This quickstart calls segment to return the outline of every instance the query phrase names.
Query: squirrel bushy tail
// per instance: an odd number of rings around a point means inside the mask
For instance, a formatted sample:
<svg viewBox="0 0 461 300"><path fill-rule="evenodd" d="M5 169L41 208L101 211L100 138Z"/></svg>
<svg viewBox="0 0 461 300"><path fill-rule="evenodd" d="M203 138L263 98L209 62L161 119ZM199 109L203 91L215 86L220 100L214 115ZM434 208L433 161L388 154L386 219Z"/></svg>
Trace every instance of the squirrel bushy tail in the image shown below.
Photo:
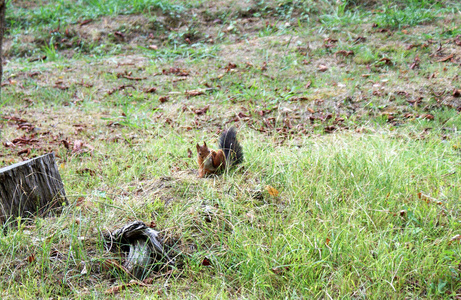
<svg viewBox="0 0 461 300"><path fill-rule="evenodd" d="M243 161L243 151L241 146L237 140L237 133L235 128L232 127L222 133L219 139L219 148L223 150L227 161L226 163L230 166L242 163Z"/></svg>

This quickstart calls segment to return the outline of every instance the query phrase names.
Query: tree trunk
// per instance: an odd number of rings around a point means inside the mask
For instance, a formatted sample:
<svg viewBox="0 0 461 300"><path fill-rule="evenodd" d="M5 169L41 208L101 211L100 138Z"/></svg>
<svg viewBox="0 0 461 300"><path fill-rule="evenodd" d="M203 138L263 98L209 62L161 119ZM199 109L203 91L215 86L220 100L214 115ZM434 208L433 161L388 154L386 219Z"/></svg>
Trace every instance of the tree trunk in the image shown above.
<svg viewBox="0 0 461 300"><path fill-rule="evenodd" d="M3 54L2 47L2 43L5 30L5 17L6 5L5 0L0 0L0 100L1 98L1 87L3 72L3 67L2 52Z"/></svg>
<svg viewBox="0 0 461 300"><path fill-rule="evenodd" d="M64 187L54 159L54 153L50 153L27 161L22 162L6 167L0 169L0 224L3 224L13 218L19 217L43 216L49 213L52 209L61 207L63 203L67 203Z"/></svg>

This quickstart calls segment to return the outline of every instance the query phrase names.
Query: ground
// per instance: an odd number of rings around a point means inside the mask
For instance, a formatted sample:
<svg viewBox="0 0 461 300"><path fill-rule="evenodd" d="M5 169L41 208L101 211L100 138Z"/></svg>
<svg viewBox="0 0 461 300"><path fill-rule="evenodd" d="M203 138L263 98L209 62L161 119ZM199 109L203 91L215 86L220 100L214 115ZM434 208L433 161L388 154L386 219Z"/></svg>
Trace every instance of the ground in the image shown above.
<svg viewBox="0 0 461 300"><path fill-rule="evenodd" d="M54 151L68 200L61 214L6 224L0 238L0 269L2 298L33 297L103 297L216 298L406 298L461 297L459 250L459 211L461 148L461 86L459 76L461 57L460 5L456 2L398 1L392 4L357 1L180 1L146 0L140 1L108 0L84 4L80 1L57 0L40 2L24 1L10 3L7 13L8 32L4 46L5 63L0 106L0 167ZM175 268L152 273L145 281L135 280L120 267L124 259L104 250L102 233L116 229L137 219L160 231L166 243L171 246L179 259ZM198 178L195 145L204 141L214 146L222 130L235 125L245 156L245 162L222 175L203 179Z"/></svg>

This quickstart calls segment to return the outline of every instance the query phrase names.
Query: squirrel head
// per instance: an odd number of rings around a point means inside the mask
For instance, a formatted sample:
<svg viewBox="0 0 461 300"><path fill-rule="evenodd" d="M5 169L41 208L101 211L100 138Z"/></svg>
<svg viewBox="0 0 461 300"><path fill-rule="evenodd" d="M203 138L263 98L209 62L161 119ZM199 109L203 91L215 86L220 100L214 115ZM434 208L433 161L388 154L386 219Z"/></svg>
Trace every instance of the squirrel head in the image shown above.
<svg viewBox="0 0 461 300"><path fill-rule="evenodd" d="M204 146L200 146L197 142L196 146L197 152L199 156L205 157L209 155L210 151L207 146L205 141L203 145Z"/></svg>

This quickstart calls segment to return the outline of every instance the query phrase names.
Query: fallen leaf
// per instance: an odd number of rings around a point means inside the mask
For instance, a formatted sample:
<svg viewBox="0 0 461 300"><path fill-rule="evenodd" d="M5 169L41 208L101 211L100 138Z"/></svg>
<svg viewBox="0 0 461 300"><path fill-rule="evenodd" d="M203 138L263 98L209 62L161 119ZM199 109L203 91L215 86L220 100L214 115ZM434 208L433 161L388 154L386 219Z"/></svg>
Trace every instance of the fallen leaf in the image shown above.
<svg viewBox="0 0 461 300"><path fill-rule="evenodd" d="M327 125L324 129L324 132L327 133L331 133L335 131L336 131L336 127L332 125L328 126Z"/></svg>
<svg viewBox="0 0 461 300"><path fill-rule="evenodd" d="M36 143L40 142L39 141L39 140L31 138L23 137L19 138L17 138L11 141L13 144L18 145L28 145Z"/></svg>
<svg viewBox="0 0 461 300"><path fill-rule="evenodd" d="M123 33L119 31L115 31L117 32L114 32L114 36L124 39L124 37L125 37Z"/></svg>
<svg viewBox="0 0 461 300"><path fill-rule="evenodd" d="M120 292L120 291L133 286L140 286L147 287L148 285L140 281L136 280L131 280L128 284L124 284L120 285L110 288L105 291L105 294L116 294Z"/></svg>
<svg viewBox="0 0 461 300"><path fill-rule="evenodd" d="M294 97L290 98L290 101L302 101L309 100L309 97L305 96L300 96L302 97Z"/></svg>
<svg viewBox="0 0 461 300"><path fill-rule="evenodd" d="M384 33L392 34L391 30L385 28L381 28L377 30L377 32Z"/></svg>
<svg viewBox="0 0 461 300"><path fill-rule="evenodd" d="M73 147L72 152L75 153L80 153L85 152L92 151L95 149L92 146L80 140L75 140L73 144ZM87 149L82 149L85 148Z"/></svg>
<svg viewBox="0 0 461 300"><path fill-rule="evenodd" d="M393 64L392 63L392 60L390 58L384 57L382 58L377 62L384 62L384 64L389 65Z"/></svg>
<svg viewBox="0 0 461 300"><path fill-rule="evenodd" d="M165 75L173 74L177 76L189 76L189 72L185 70L179 69L181 68L175 68L175 67L167 70L165 69L162 70L162 74Z"/></svg>
<svg viewBox="0 0 461 300"><path fill-rule="evenodd" d="M200 109L194 110L194 113L197 115L201 115L206 114L206 113L209 109L209 107L211 106L207 105L206 106Z"/></svg>
<svg viewBox="0 0 461 300"><path fill-rule="evenodd" d="M433 120L435 119L433 115L429 114L425 114L420 116L422 119Z"/></svg>
<svg viewBox="0 0 461 300"><path fill-rule="evenodd" d="M31 255L27 257L27 261L30 263L36 262L35 261L36 259L35 254L31 254Z"/></svg>
<svg viewBox="0 0 461 300"><path fill-rule="evenodd" d="M87 24L88 24L94 20L90 19L87 19L85 20L84 20L78 25L83 26Z"/></svg>
<svg viewBox="0 0 461 300"><path fill-rule="evenodd" d="M327 38L328 39L324 39L324 44L323 46L328 49L331 48L335 47L337 45L335 45L338 40L337 39Z"/></svg>
<svg viewBox="0 0 461 300"><path fill-rule="evenodd" d="M46 60L47 58L47 56L45 55L35 58L33 58L29 59L29 62L33 62L41 60Z"/></svg>
<svg viewBox="0 0 461 300"><path fill-rule="evenodd" d="M164 103L168 101L169 100L169 96L162 96L158 98L159 102Z"/></svg>
<svg viewBox="0 0 461 300"><path fill-rule="evenodd" d="M82 149L84 143L82 142L84 141L79 140L75 140L73 144L73 150L71 151L76 152L80 152Z"/></svg>
<svg viewBox="0 0 461 300"><path fill-rule="evenodd" d="M305 86L306 90L307 89L311 86L312 82L310 81L308 81Z"/></svg>
<svg viewBox="0 0 461 300"><path fill-rule="evenodd" d="M132 72L127 72L123 73L118 73L116 74L117 78L125 78L125 79L138 81L143 80L148 78L146 77L135 77L131 76L132 74Z"/></svg>
<svg viewBox="0 0 461 300"><path fill-rule="evenodd" d="M334 53L335 57L340 54L346 57L351 56L355 55L354 54L354 52L352 51L341 50Z"/></svg>
<svg viewBox="0 0 461 300"><path fill-rule="evenodd" d="M202 260L202 263L200 263L204 266L208 266L211 265L211 261L206 257Z"/></svg>
<svg viewBox="0 0 461 300"><path fill-rule="evenodd" d="M108 90L108 95L111 95L117 91L120 91L125 89L129 87L133 88L134 89L136 88L132 85L121 85L117 87L109 91Z"/></svg>
<svg viewBox="0 0 461 300"><path fill-rule="evenodd" d="M65 85L64 84L62 81L56 81L54 87L55 88L57 88L63 90L67 90L69 87Z"/></svg>
<svg viewBox="0 0 461 300"><path fill-rule="evenodd" d="M406 48L406 50L411 50L413 48L418 47L421 45L419 44L410 44L412 45L408 45Z"/></svg>
<svg viewBox="0 0 461 300"><path fill-rule="evenodd" d="M265 188L268 192L270 195L275 197L279 195L279 191L273 187L269 185L266 185Z"/></svg>
<svg viewBox="0 0 461 300"><path fill-rule="evenodd" d="M328 67L324 65L319 65L317 69L319 72L324 72L328 70Z"/></svg>
<svg viewBox="0 0 461 300"><path fill-rule="evenodd" d="M88 168L84 168L76 170L76 173L80 175L89 174L90 176L94 176L96 175L96 171L92 169Z"/></svg>
<svg viewBox="0 0 461 300"><path fill-rule="evenodd" d="M461 97L461 89L454 89L452 96L453 94L453 97Z"/></svg>
<svg viewBox="0 0 461 300"><path fill-rule="evenodd" d="M79 197L78 197L76 201L76 205L77 207L83 205L84 203L85 197L81 197L83 196Z"/></svg>
<svg viewBox="0 0 461 300"><path fill-rule="evenodd" d="M454 54L451 54L447 56L438 60L435 61L437 62L444 62L449 60L453 58L454 56Z"/></svg>
<svg viewBox="0 0 461 300"><path fill-rule="evenodd" d="M359 36L353 40L353 44L361 43L366 41L366 38L361 36Z"/></svg>
<svg viewBox="0 0 461 300"><path fill-rule="evenodd" d="M290 270L290 267L288 266L279 266L281 267L277 267L271 268L271 270L274 274L279 275L283 275L285 272Z"/></svg>
<svg viewBox="0 0 461 300"><path fill-rule="evenodd" d="M410 69L414 69L419 67L420 63L420 60L418 56L416 56L413 63L410 65Z"/></svg>
<svg viewBox="0 0 461 300"><path fill-rule="evenodd" d="M69 142L66 140L62 140L61 142L65 147L66 149L70 150L71 147Z"/></svg>
<svg viewBox="0 0 461 300"><path fill-rule="evenodd" d="M454 38L454 43L459 46L461 46L461 35L457 35L455 39Z"/></svg>
<svg viewBox="0 0 461 300"><path fill-rule="evenodd" d="M331 240L328 238L327 237L325 242L326 246L329 246L329 244Z"/></svg>
<svg viewBox="0 0 461 300"><path fill-rule="evenodd" d="M28 73L27 76L32 78L33 77L34 77L41 74L41 72L36 71L34 72Z"/></svg>
<svg viewBox="0 0 461 300"><path fill-rule="evenodd" d="M187 150L188 154L188 158L191 158L193 154L191 150L190 149L189 147Z"/></svg>
<svg viewBox="0 0 461 300"><path fill-rule="evenodd" d="M237 65L235 63L229 62L227 66L226 65L226 70L229 71L232 69L236 69L237 67Z"/></svg>
<svg viewBox="0 0 461 300"><path fill-rule="evenodd" d="M83 266L83 268L80 274L82 275L86 275L88 273L87 269L86 264L85 262L82 262Z"/></svg>
<svg viewBox="0 0 461 300"><path fill-rule="evenodd" d="M158 46L156 45L149 45L148 48L152 50L158 50Z"/></svg>
<svg viewBox="0 0 461 300"><path fill-rule="evenodd" d="M29 148L21 150L18 152L18 154L19 156L23 154L26 154L27 157L30 153L31 151L31 149Z"/></svg>
<svg viewBox="0 0 461 300"><path fill-rule="evenodd" d="M146 93L152 93L156 92L157 88L153 87L149 87L151 88L145 88L143 91Z"/></svg>
<svg viewBox="0 0 461 300"><path fill-rule="evenodd" d="M186 91L185 94L189 97L198 96L204 94L204 91L200 90L193 90L189 91Z"/></svg>

